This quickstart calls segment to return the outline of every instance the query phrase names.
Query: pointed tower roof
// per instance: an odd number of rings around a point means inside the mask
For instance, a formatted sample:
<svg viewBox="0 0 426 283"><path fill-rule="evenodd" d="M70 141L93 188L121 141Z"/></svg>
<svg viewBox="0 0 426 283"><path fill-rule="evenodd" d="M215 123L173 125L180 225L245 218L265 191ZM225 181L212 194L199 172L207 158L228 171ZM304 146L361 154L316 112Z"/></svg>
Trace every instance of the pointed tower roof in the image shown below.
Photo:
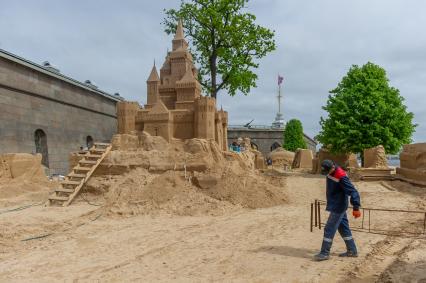
<svg viewBox="0 0 426 283"><path fill-rule="evenodd" d="M188 67L184 75L181 79L181 80L177 81L180 83L194 82L196 81L195 77L194 77L191 69L189 68Z"/></svg>
<svg viewBox="0 0 426 283"><path fill-rule="evenodd" d="M180 40L184 39L183 27L181 19L180 21L179 19L176 31L174 38L174 40Z"/></svg>
<svg viewBox="0 0 426 283"><path fill-rule="evenodd" d="M160 81L157 70L154 62L154 65L152 69L148 79L147 78L147 82L153 82Z"/></svg>
<svg viewBox="0 0 426 283"><path fill-rule="evenodd" d="M168 113L170 112L163 102L159 97L150 111L149 113L152 114L159 114Z"/></svg>

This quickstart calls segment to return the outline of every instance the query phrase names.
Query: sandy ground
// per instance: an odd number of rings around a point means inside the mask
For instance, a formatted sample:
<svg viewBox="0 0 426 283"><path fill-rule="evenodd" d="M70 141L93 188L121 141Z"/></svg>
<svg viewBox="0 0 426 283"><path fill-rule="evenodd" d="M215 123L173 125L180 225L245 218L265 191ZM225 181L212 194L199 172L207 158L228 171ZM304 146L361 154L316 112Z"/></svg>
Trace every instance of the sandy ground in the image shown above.
<svg viewBox="0 0 426 283"><path fill-rule="evenodd" d="M331 260L320 263L312 261L312 257L319 249L322 239L322 230L309 231L310 202L317 198L324 199L324 178L307 174L291 174L286 176L270 177L272 182L279 182L278 178L286 178L286 193L289 199L287 204L263 209L236 209L217 216L180 216L163 214L114 217L103 215L102 210L81 200L67 208L35 206L23 210L8 212L12 207L0 207L0 282L52 282L56 281L91 282L96 280L110 282L136 281L143 282L341 282L426 282L426 238L412 238L394 237L358 232L353 232L361 255L358 259L339 259L336 254L345 250L343 242L337 235L333 248L333 256ZM378 182L363 183L356 183L362 197L363 206L426 210L426 189L413 189L397 183L384 185ZM400 221L404 216L375 215L378 224L397 229L401 226L413 224ZM44 238L22 241L27 238L52 234ZM350 217L351 224L359 225L361 220L354 220ZM32 202L22 200L21 206Z"/></svg>

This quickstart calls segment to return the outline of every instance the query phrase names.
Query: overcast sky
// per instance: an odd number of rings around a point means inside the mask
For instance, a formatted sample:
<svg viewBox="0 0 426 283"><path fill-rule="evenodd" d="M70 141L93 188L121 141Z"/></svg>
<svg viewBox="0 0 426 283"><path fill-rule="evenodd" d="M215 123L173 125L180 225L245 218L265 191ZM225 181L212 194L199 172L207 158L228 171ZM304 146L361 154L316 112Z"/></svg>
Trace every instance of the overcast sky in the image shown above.
<svg viewBox="0 0 426 283"><path fill-rule="evenodd" d="M370 61L385 68L391 85L399 89L409 110L415 114L415 123L419 124L413 138L415 142L426 142L426 104L424 99L426 90L426 2L422 0L323 0L319 1L309 0L251 0L248 9L257 16L257 23L276 31L277 50L260 61L258 87L252 90L250 95L230 97L223 93L219 94L218 103L229 112L230 124L242 124L254 119L253 124L271 125L277 111L277 73L284 76L283 95L283 112L286 120L297 118L301 120L306 133L313 137L319 132L319 117L326 114L320 109L326 102L329 90L333 89L353 64L361 65ZM172 39L162 31L163 8L178 7L180 0L158 0L154 1L138 0L115 1L107 0L90 1L76 0L71 1L59 0L22 0L18 1L0 0L0 48L38 63L48 60L60 69L62 73L82 81L89 79L93 81L102 89L111 93L118 92L127 100L136 100L143 104L146 100L146 81L154 60L161 66Z"/></svg>

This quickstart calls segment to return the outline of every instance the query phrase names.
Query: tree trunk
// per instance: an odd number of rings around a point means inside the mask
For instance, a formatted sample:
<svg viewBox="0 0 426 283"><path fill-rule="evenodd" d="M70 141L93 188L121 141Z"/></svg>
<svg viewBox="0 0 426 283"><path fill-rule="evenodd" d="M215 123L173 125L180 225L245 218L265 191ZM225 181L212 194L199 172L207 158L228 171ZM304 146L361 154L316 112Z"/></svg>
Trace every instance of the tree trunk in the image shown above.
<svg viewBox="0 0 426 283"><path fill-rule="evenodd" d="M216 100L217 90L217 58L216 51L214 50L210 60L210 64L211 80L211 97L215 98Z"/></svg>

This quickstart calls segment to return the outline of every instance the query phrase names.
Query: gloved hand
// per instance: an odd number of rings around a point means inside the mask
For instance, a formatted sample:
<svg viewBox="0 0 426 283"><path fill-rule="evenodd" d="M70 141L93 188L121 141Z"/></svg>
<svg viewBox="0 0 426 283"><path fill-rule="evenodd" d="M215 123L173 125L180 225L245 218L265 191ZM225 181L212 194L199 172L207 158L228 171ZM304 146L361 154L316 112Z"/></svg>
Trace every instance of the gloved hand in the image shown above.
<svg viewBox="0 0 426 283"><path fill-rule="evenodd" d="M358 218L361 217L361 211L358 209L354 209L352 215L353 213L354 218Z"/></svg>

